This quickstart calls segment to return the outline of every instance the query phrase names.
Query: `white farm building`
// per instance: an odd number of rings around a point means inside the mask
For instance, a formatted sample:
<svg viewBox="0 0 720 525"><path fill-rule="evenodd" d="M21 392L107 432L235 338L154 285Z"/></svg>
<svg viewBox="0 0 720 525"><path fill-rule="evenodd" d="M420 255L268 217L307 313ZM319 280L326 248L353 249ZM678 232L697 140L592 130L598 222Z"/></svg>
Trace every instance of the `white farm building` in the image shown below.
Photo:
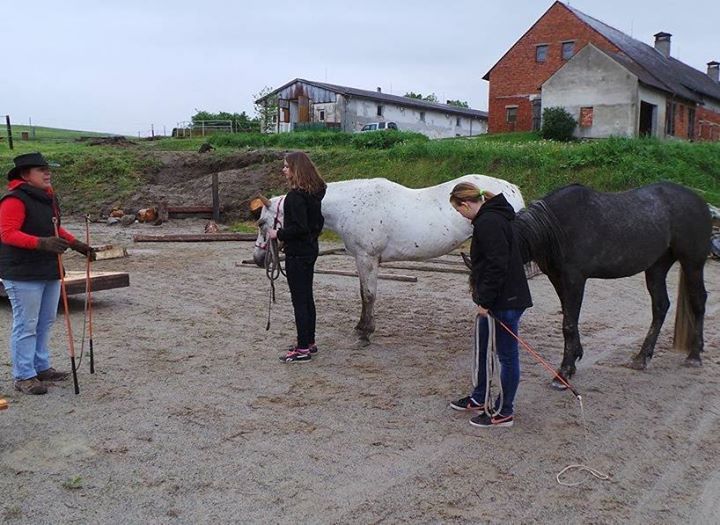
<svg viewBox="0 0 720 525"><path fill-rule="evenodd" d="M295 79L257 100L258 104L272 105L277 104L277 113L273 117L273 124L267 128L272 132L287 132L308 124L336 128L346 132L360 131L366 124L375 122L382 123L394 122L399 130L419 132L433 138L480 135L487 132L488 112L445 104L435 103L407 97L382 93L380 89L372 91L300 79Z"/></svg>

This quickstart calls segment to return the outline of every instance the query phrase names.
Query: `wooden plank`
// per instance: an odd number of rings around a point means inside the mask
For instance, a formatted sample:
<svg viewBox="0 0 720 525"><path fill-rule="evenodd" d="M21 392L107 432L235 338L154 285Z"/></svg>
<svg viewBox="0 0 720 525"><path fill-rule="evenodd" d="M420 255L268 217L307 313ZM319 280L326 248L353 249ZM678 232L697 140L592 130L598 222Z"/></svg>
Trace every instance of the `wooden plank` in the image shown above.
<svg viewBox="0 0 720 525"><path fill-rule="evenodd" d="M458 268L446 268L439 265L438 266L426 265L417 265L397 263L381 263L381 268L414 270L441 273L470 274L469 270Z"/></svg>
<svg viewBox="0 0 720 525"><path fill-rule="evenodd" d="M334 248L332 249L320 250L317 256L332 255L343 255L347 253L344 248ZM244 259L246 260L241 260L240 265L255 265L255 261L248 259ZM285 261L285 255L280 255L280 261Z"/></svg>
<svg viewBox="0 0 720 525"><path fill-rule="evenodd" d="M129 274L124 272L91 272L91 288L92 292L125 287L129 287ZM70 271L66 273L65 280L66 290L68 295L79 294L84 294L86 289L86 276L84 271ZM0 296L7 297L5 290L0 280Z"/></svg>
<svg viewBox="0 0 720 525"><path fill-rule="evenodd" d="M381 274L379 273L377 278L381 280L393 280L405 282L417 282L417 278L418 277L398 274ZM324 274L344 276L358 277L357 272L352 271L336 270L320 269L316 268L314 271L315 274ZM237 266L244 266L258 268L260 268L252 261L245 260L235 264Z"/></svg>
<svg viewBox="0 0 720 525"><path fill-rule="evenodd" d="M94 246L96 254L96 260L105 260L110 259L128 257L127 249L123 247L119 246L115 246L111 244L99 246Z"/></svg>
<svg viewBox="0 0 720 525"><path fill-rule="evenodd" d="M256 234L248 233L215 233L211 234L181 234L151 235L137 234L133 236L133 242L208 242L231 241L254 241L258 238Z"/></svg>
<svg viewBox="0 0 720 525"><path fill-rule="evenodd" d="M378 273L377 278L381 280L392 280L404 282L417 282L417 277L413 276L404 275L396 274L386 274ZM333 270L319 269L315 269L314 274L325 274L345 276L358 277L358 273L353 271Z"/></svg>

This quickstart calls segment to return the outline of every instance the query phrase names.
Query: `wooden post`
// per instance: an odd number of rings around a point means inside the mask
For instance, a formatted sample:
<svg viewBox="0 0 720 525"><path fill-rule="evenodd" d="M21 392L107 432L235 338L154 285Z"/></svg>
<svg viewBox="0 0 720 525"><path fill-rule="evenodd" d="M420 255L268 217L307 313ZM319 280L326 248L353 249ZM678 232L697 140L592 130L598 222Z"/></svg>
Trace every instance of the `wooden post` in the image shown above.
<svg viewBox="0 0 720 525"><path fill-rule="evenodd" d="M6 124L7 128L8 142L10 150L14 149L13 145L12 134L11 124L9 115L6 115Z"/></svg>
<svg viewBox="0 0 720 525"><path fill-rule="evenodd" d="M216 172L212 174L212 192L213 214L213 221L218 222L220 221L220 213L219 190L218 173Z"/></svg>

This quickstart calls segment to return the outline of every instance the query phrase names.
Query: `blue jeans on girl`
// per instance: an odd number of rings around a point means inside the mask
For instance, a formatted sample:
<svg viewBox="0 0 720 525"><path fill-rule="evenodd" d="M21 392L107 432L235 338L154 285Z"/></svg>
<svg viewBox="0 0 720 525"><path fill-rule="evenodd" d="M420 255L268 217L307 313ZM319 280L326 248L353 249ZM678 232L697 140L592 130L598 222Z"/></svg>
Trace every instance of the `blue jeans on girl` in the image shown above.
<svg viewBox="0 0 720 525"><path fill-rule="evenodd" d="M500 364L500 379L503 392L503 402L500 412L503 416L514 415L514 400L520 380L520 368L518 346L518 341L500 325L495 322L496 350ZM486 369L485 364L487 356L488 338L488 322L493 320L488 317L480 319L480 349L477 384L472 394L473 400L479 404L483 404L485 399L486 381ZM503 323L517 336L519 321L525 309L515 310L498 310L490 312L494 317ZM499 399L494 404L497 411Z"/></svg>
<svg viewBox="0 0 720 525"><path fill-rule="evenodd" d="M10 350L13 376L16 381L32 378L51 367L48 347L52 326L56 318L60 294L60 280L40 281L30 281L2 280L12 306L13 322L10 343Z"/></svg>

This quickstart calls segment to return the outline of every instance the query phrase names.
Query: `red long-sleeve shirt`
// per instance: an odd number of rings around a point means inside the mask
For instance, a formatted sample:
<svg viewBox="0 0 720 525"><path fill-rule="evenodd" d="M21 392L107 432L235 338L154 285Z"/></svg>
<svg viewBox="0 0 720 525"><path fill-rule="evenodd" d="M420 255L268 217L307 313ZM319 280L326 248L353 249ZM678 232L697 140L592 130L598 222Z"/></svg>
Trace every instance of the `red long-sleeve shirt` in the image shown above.
<svg viewBox="0 0 720 525"><path fill-rule="evenodd" d="M26 214L25 205L19 198L9 197L0 202L0 239L2 243L19 248L30 249L37 249L38 241L39 237L27 234L20 230L25 220ZM70 242L75 241L75 237L62 227L58 230L59 236ZM25 182L20 179L14 179L8 183L8 191L12 191Z"/></svg>

